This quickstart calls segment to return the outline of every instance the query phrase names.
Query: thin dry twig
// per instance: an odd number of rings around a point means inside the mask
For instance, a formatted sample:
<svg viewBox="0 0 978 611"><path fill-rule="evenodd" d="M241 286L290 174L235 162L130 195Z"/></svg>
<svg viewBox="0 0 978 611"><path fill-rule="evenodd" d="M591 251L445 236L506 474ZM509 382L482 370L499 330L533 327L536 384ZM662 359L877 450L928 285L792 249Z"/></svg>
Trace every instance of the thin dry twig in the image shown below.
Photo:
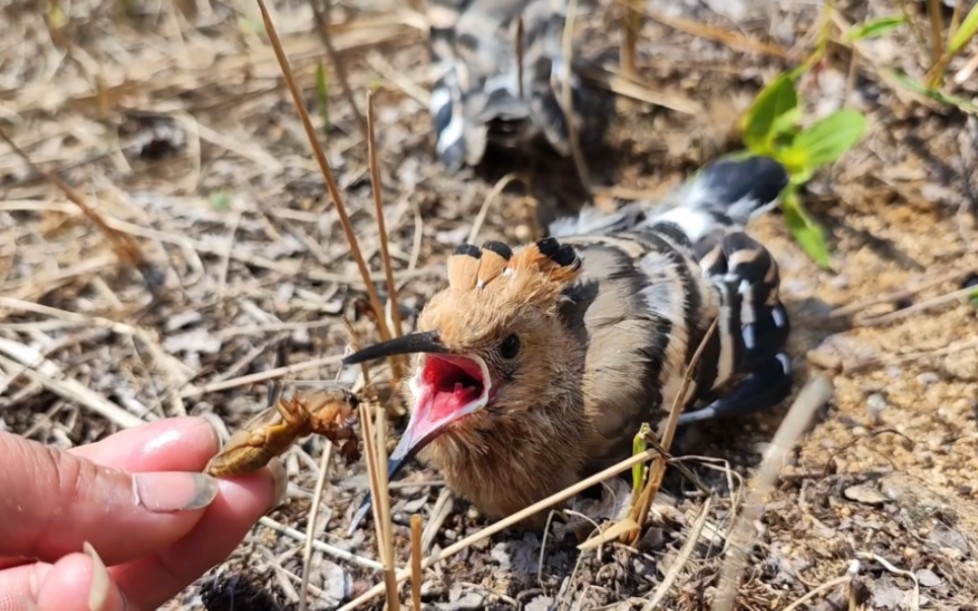
<svg viewBox="0 0 978 611"><path fill-rule="evenodd" d="M294 363L289 365L213 383L197 388L189 388L179 393L181 398L187 398L252 384L289 375L297 372L320 367L326 365L332 365L340 362L344 358L341 354L328 356L299 363Z"/></svg>
<svg viewBox="0 0 978 611"><path fill-rule="evenodd" d="M813 598L823 592L829 591L841 585L850 584L858 572L860 564L858 560L853 560L850 565L845 574L822 584L814 588L802 596L786 607L782 611L792 611L799 608L805 603Z"/></svg>
<svg viewBox="0 0 978 611"><path fill-rule="evenodd" d="M626 0L621 7L622 13L622 38L619 60L623 74L630 78L637 77L636 56L636 47L642 22L641 7L643 3L639 0Z"/></svg>
<svg viewBox="0 0 978 611"><path fill-rule="evenodd" d="M394 281L392 263L389 251L385 217L383 207L383 200L379 166L377 160L374 125L373 100L371 92L367 91L366 95L367 117L367 129L368 163L375 210L376 222L379 233L379 242L389 301L391 308L393 323L393 336L398 337L402 336L403 323L397 300L397 288ZM393 382L395 386L403 376L404 357L393 357L391 361Z"/></svg>
<svg viewBox="0 0 978 611"><path fill-rule="evenodd" d="M468 243L474 243L488 212L491 205L502 192L512 181L521 179L516 172L512 172L505 175L499 179L485 197L467 238Z"/></svg>
<svg viewBox="0 0 978 611"><path fill-rule="evenodd" d="M647 7L643 8L639 9L648 17L668 27L705 39L720 43L734 50L744 52L755 52L800 63L804 58L785 49L779 45L763 42L736 32L712 26L676 15L668 15ZM616 0L621 4L632 0Z"/></svg>
<svg viewBox="0 0 978 611"><path fill-rule="evenodd" d="M857 557L870 560L873 560L881 565L888 571L892 573L901 575L912 580L914 587L910 607L911 611L919 611L920 607L920 591L919 580L914 572L898 568L883 557L873 553L863 552L858 552Z"/></svg>
<svg viewBox="0 0 978 611"><path fill-rule="evenodd" d="M411 518L411 587L412 601L415 611L422 611L421 594L421 588L423 575L422 572L422 519L419 514L413 514Z"/></svg>
<svg viewBox="0 0 978 611"><path fill-rule="evenodd" d="M371 493L374 501L371 505L379 550L383 567L384 580L382 586L387 596L388 609L399 609L399 602L397 582L394 574L392 541L388 537L390 530L389 496L387 488L381 481L381 469L386 476L387 464L379 465L381 448L376 447L378 440L366 401L359 405L360 419L367 461ZM383 424L382 420L385 409L376 409L379 426Z"/></svg>
<svg viewBox="0 0 978 611"><path fill-rule="evenodd" d="M314 491L314 495L309 509L307 523L307 534L302 556L302 571L299 595L299 611L304 611L306 607L313 548L313 543L316 537L315 528L329 467L329 462L332 446L331 442L327 440L322 453L318 475Z"/></svg>
<svg viewBox="0 0 978 611"><path fill-rule="evenodd" d="M151 294L156 297L163 286L164 278L162 272L149 262L139 245L130 235L110 226L99 212L88 202L87 198L52 172L46 170L37 165L28 154L24 151L0 127L0 139L4 140L16 155L22 159L28 166L64 193L67 198L78 207L106 238L122 264L135 267L141 274Z"/></svg>
<svg viewBox="0 0 978 611"><path fill-rule="evenodd" d="M691 528L686 541L680 550L676 558L672 563L662 581L644 607L642 611L653 611L668 592L672 585L679 576L692 554L699 540L700 535L708 519L711 506L712 498L707 497L697 518Z"/></svg>
<svg viewBox="0 0 978 611"><path fill-rule="evenodd" d="M320 7L318 0L309 0L316 22L316 30L326 49L341 86L343 95L353 114L354 120L364 139L367 139L367 128L364 117L356 103L343 60L333 44L331 39L329 18L332 0L324 0L324 6Z"/></svg>
<svg viewBox="0 0 978 611"><path fill-rule="evenodd" d="M580 146L579 133L573 101L570 79L573 62L573 38L574 26L577 10L577 0L570 0L567 5L566 19L562 35L562 53L564 57L560 102L567 122L569 142L574 163L580 181L588 198L592 198L592 187L589 171Z"/></svg>
<svg viewBox="0 0 978 611"><path fill-rule="evenodd" d="M648 461L658 455L657 450L652 449L640 454L633 455L608 468L558 492L486 527L427 557L421 565L425 569L454 555L478 542L519 522L549 507L567 499L594 485L610 478L640 463ZM381 583L373 587L357 598L340 608L339 611L350 611L360 607L385 591L385 584ZM403 569L397 573L396 578L399 583L410 577L411 569Z"/></svg>
<svg viewBox="0 0 978 611"><path fill-rule="evenodd" d="M680 386L671 406L670 412L665 424L659 445L661 449L659 455L651 466L647 482L638 500L633 506L629 515L638 527L625 533L620 542L632 546L640 537L650 508L663 480L668 460L668 453L674 439L680 415L686 404L687 394L698 363L710 338L716 331L719 319L714 319L710 326L706 331L686 369Z"/></svg>
<svg viewBox="0 0 978 611"><path fill-rule="evenodd" d="M303 98L292 72L290 65L266 6L264 0L257 0L261 11L266 31L291 94L294 106L300 118L311 148L337 211L346 238L362 279L365 284L371 306L374 313L379 334L384 341L391 338L377 291L370 278L370 273L363 256L343 199L329 163L323 150L316 137L316 133L304 103Z"/></svg>
<svg viewBox="0 0 978 611"><path fill-rule="evenodd" d="M784 458L804 432L817 410L829 400L833 390L832 384L828 378L818 375L809 381L799 394L786 415L774 437L766 456L753 479L753 485L744 503L744 508L731 528L728 538L729 544L726 557L721 568L717 594L713 607L713 611L729 611L733 609L741 571L747 559L747 548L753 524L760 518L763 512L763 501L769 493L782 466Z"/></svg>
<svg viewBox="0 0 978 611"><path fill-rule="evenodd" d="M379 572L383 570L383 565L375 560L354 554L341 548L333 546L315 539L312 544L315 549L338 559L350 562L359 566ZM307 540L307 534L297 529L282 524L264 515L259 520L260 524L282 534L301 542Z"/></svg>
<svg viewBox="0 0 978 611"><path fill-rule="evenodd" d="M17 369L19 365L23 367L21 374L50 391L68 400L73 401L123 428L133 428L147 422L73 379L62 379L62 374L58 365L39 354L32 348L4 338L0 338L0 352L8 356L0 355L0 364L9 371Z"/></svg>
<svg viewBox="0 0 978 611"><path fill-rule="evenodd" d="M910 298L927 289L948 282L953 282L966 275L969 270L954 270L935 276L929 273L930 277L907 287L903 287L895 290L872 296L868 298L833 309L829 314L829 318L836 318L854 315L874 305Z"/></svg>
<svg viewBox="0 0 978 611"><path fill-rule="evenodd" d="M976 288L972 287L967 287L947 294L938 296L912 305L908 307L886 314L873 317L862 318L858 323L862 326L874 326L888 324L934 308L956 302L966 302L973 294Z"/></svg>

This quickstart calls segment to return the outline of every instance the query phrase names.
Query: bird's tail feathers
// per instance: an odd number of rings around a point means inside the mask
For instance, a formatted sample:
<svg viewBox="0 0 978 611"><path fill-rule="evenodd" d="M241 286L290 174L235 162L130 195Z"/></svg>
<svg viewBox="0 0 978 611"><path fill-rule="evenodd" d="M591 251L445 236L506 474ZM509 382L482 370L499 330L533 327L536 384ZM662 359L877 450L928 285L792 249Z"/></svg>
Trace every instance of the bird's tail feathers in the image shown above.
<svg viewBox="0 0 978 611"><path fill-rule="evenodd" d="M644 231L667 227L672 230L679 229L692 245L718 228L727 231L743 228L750 219L776 206L781 192L788 183L789 178L785 167L773 158L756 156L744 158L722 158L706 165L665 198L657 202L647 201L636 201L610 213L588 206L576 217L559 219L550 226L551 236L605 234L623 231Z"/></svg>

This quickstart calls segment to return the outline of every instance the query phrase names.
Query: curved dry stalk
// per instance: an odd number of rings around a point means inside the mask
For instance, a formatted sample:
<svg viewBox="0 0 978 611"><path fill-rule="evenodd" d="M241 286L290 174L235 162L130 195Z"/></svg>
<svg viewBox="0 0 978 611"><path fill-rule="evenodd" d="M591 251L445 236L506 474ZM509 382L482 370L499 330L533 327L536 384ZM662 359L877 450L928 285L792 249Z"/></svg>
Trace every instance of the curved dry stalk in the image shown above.
<svg viewBox="0 0 978 611"><path fill-rule="evenodd" d="M413 514L411 518L411 587L412 601L415 611L422 611L421 593L422 577L422 551L421 547L422 531L422 520L420 514Z"/></svg>
<svg viewBox="0 0 978 611"><path fill-rule="evenodd" d="M561 90L560 102L567 121L570 148L575 167L588 199L593 199L593 189L591 183L589 171L580 146L578 127L573 106L572 91L570 84L570 79L573 62L573 47L572 42L574 25L577 9L577 0L570 0L567 7L566 19L562 36L562 53L564 57L564 71Z"/></svg>
<svg viewBox="0 0 978 611"><path fill-rule="evenodd" d="M372 92L366 91L368 164L375 209L376 222L379 233L380 250L385 276L394 329L392 334L399 338L402 334L403 323L397 301L397 289L394 279L391 259L388 246L388 238L383 207L383 200L379 166L377 162L373 113ZM403 374L403 365L406 359L402 356L397 356L390 359L395 386Z"/></svg>
<svg viewBox="0 0 978 611"><path fill-rule="evenodd" d="M306 607L312 554L315 535L316 520L324 489L331 454L332 444L328 439L321 455L320 470L314 490L314 494L308 515L307 524L307 534L302 557L302 571L299 594L299 611L305 611Z"/></svg>
<svg viewBox="0 0 978 611"><path fill-rule="evenodd" d="M427 557L422 563L422 568L428 568L441 561L454 555L478 542L491 536L551 506L559 503L594 485L617 475L629 469L634 465L647 461L657 456L658 452L653 449L630 457L606 469L562 490L486 527ZM339 611L353 611L385 592L385 584L381 583L373 587L357 598L340 607ZM410 569L403 569L396 574L397 583L409 578L411 574Z"/></svg>
<svg viewBox="0 0 978 611"><path fill-rule="evenodd" d="M753 486L744 502L744 507L728 536L728 552L721 568L716 599L712 608L716 611L731 611L734 607L739 576L747 559L747 550L753 525L763 514L763 501L771 490L787 454L804 432L818 408L828 401L834 388L828 378L820 375L810 380L799 394L786 415L772 441L771 447L753 479Z"/></svg>
<svg viewBox="0 0 978 611"><path fill-rule="evenodd" d="M329 163L323 150L316 137L316 133L304 104L301 92L296 82L288 60L266 6L264 0L257 0L262 16L267 35L272 46L313 153L341 221L341 225L362 279L366 287L371 307L374 313L379 334L384 341L391 337L377 291L371 280L369 271L363 256L343 199Z"/></svg>

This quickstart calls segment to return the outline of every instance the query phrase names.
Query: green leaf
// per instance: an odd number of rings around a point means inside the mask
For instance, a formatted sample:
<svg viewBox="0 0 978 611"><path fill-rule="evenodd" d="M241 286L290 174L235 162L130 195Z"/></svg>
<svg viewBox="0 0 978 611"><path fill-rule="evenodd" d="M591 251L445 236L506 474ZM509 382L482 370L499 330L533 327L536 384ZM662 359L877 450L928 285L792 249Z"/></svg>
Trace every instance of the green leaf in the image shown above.
<svg viewBox="0 0 978 611"><path fill-rule="evenodd" d="M744 141L748 148L758 154L772 154L771 143L777 135L793 128L800 116L798 108L798 100L793 81L788 75L782 74L768 85L759 93L743 118Z"/></svg>
<svg viewBox="0 0 978 611"><path fill-rule="evenodd" d="M328 132L330 127L330 123L327 78L324 63L320 60L317 64L315 78L317 98L320 113L324 126L324 131Z"/></svg>
<svg viewBox="0 0 978 611"><path fill-rule="evenodd" d="M221 191L217 191L210 194L209 200L212 208L217 211L226 211L230 209L231 203L231 197L227 192Z"/></svg>
<svg viewBox="0 0 978 611"><path fill-rule="evenodd" d="M950 55L954 55L963 48L978 31L978 3L971 8L968 14L948 42L947 50Z"/></svg>
<svg viewBox="0 0 978 611"><path fill-rule="evenodd" d="M859 142L863 135L867 125L865 117L859 112L849 109L841 109L819 121L797 135L788 151L802 158L802 169L813 172L820 167L834 162L843 154Z"/></svg>
<svg viewBox="0 0 978 611"><path fill-rule="evenodd" d="M782 209L785 217L786 223L794 238L806 253L816 264L825 269L830 268L830 258L828 246L825 240L824 231L805 211L794 187L788 186L782 196Z"/></svg>
<svg viewBox="0 0 978 611"><path fill-rule="evenodd" d="M863 39L879 37L897 28L907 22L905 15L883 17L860 25L855 25L850 28L847 35L848 40L855 41Z"/></svg>
<svg viewBox="0 0 978 611"><path fill-rule="evenodd" d="M978 114L978 105L965 98L929 88L922 84L915 81L905 74L894 70L888 70L889 74L902 86L908 90L918 94L923 95L944 104L957 107L964 112L974 114Z"/></svg>

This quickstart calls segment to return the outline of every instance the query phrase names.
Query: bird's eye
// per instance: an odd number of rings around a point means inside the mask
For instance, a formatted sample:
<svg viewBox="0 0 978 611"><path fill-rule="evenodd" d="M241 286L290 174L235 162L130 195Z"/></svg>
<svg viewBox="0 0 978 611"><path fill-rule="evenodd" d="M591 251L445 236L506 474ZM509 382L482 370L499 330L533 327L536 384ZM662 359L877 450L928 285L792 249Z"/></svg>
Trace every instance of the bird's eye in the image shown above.
<svg viewBox="0 0 978 611"><path fill-rule="evenodd" d="M519 353L521 346L519 338L516 334L511 334L502 341L499 347L499 353L502 358L509 360L515 358Z"/></svg>

